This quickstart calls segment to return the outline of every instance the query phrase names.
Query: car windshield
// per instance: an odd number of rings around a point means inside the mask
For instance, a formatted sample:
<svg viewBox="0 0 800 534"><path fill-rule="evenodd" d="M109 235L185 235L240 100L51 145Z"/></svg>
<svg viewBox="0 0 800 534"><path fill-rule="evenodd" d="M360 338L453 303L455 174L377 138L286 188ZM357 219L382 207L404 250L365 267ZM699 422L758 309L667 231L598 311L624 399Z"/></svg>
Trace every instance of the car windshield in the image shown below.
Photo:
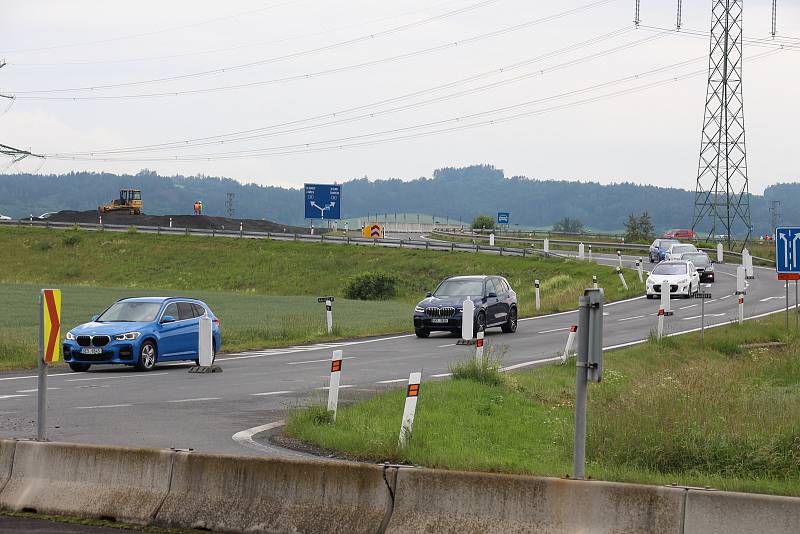
<svg viewBox="0 0 800 534"><path fill-rule="evenodd" d="M655 267L652 273L654 275L682 275L687 273L687 264L681 263L671 263L665 264L661 263Z"/></svg>
<svg viewBox="0 0 800 534"><path fill-rule="evenodd" d="M696 265L706 265L710 263L710 261L707 255L703 253L690 253L681 255L681 259L686 260L692 261Z"/></svg>
<svg viewBox="0 0 800 534"><path fill-rule="evenodd" d="M483 292L483 281L479 279L462 279L458 280L445 280L436 290L433 296L440 297L465 296L481 297Z"/></svg>
<svg viewBox="0 0 800 534"><path fill-rule="evenodd" d="M672 245L674 244L678 244L680 242L677 240L667 239L663 239L662 238L660 247L663 248L668 248Z"/></svg>
<svg viewBox="0 0 800 534"><path fill-rule="evenodd" d="M673 246L672 248L672 252L676 254L679 254L687 252L692 252L696 251L696 247L693 245L680 245L678 246Z"/></svg>
<svg viewBox="0 0 800 534"><path fill-rule="evenodd" d="M162 305L157 302L118 302L114 304L99 317L96 322L149 322L154 321Z"/></svg>

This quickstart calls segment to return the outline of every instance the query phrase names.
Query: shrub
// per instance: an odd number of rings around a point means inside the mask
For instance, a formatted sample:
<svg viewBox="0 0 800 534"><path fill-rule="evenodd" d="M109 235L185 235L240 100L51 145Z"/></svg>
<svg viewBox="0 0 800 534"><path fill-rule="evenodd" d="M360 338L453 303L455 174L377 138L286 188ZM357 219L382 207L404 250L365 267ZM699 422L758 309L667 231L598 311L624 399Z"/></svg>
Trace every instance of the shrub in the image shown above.
<svg viewBox="0 0 800 534"><path fill-rule="evenodd" d="M53 247L49 241L36 241L31 247L35 250L44 252L49 250Z"/></svg>
<svg viewBox="0 0 800 534"><path fill-rule="evenodd" d="M79 234L71 232L67 232L62 239L62 244L67 247L73 247L78 244L81 240L81 236Z"/></svg>
<svg viewBox="0 0 800 534"><path fill-rule="evenodd" d="M492 386L500 385L505 383L505 379L501 372L502 362L502 354L496 355L493 346L485 349L483 357L479 360L474 357L470 357L466 360L450 364L449 369L452 374L452 379L457 380L472 380L479 383Z"/></svg>
<svg viewBox="0 0 800 534"><path fill-rule="evenodd" d="M349 299L366 300L383 300L391 298L396 295L396 290L397 278L393 275L383 272L366 272L354 276L349 279L345 289L345 297Z"/></svg>
<svg viewBox="0 0 800 534"><path fill-rule="evenodd" d="M472 224L472 229L494 229L495 225L495 220L491 216L485 215L478 215L474 220Z"/></svg>

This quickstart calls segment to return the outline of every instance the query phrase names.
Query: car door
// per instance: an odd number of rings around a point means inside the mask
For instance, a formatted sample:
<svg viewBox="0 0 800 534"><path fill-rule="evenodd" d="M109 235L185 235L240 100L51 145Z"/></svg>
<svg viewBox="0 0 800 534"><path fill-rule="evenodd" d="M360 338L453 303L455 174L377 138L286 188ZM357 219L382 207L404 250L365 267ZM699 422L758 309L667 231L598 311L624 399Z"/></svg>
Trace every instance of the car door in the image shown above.
<svg viewBox="0 0 800 534"><path fill-rule="evenodd" d="M700 283L700 277L696 267L693 262L689 261L688 266L689 271L691 274L691 282L693 289L699 289Z"/></svg>
<svg viewBox="0 0 800 534"><path fill-rule="evenodd" d="M649 251L650 258L651 262L653 261L657 261L658 259L658 253L660 242L660 240L655 240L651 245Z"/></svg>
<svg viewBox="0 0 800 534"><path fill-rule="evenodd" d="M178 302L178 308L181 326L179 333L178 341L179 345L176 357L182 359L193 359L198 356L199 334L199 320L191 303L187 302Z"/></svg>
<svg viewBox="0 0 800 534"><path fill-rule="evenodd" d="M486 286L486 292L487 298L486 303L487 325L498 323L498 313L500 313L500 299L498 290L493 279L487 279ZM493 297L488 296L492 293L496 295Z"/></svg>
<svg viewBox="0 0 800 534"><path fill-rule="evenodd" d="M179 320L179 312L177 302L173 302L168 304L160 317L158 346L159 354L159 360L166 360L173 359L175 355L179 352L180 343L179 338L182 326ZM172 317L174 321L164 323L163 319L168 316Z"/></svg>
<svg viewBox="0 0 800 534"><path fill-rule="evenodd" d="M498 310L496 314L497 321L506 321L510 310L511 301L510 292L510 288L506 282L506 281L501 278L496 278L494 281L495 286L498 291Z"/></svg>

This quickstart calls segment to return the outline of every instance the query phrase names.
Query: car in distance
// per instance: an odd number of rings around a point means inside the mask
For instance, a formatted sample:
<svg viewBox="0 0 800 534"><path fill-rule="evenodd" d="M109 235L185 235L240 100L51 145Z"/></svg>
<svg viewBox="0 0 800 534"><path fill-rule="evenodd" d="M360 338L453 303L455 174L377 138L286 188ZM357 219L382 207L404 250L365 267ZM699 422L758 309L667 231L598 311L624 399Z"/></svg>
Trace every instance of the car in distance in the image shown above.
<svg viewBox="0 0 800 534"><path fill-rule="evenodd" d="M675 243L677 244L670 245L664 255L664 260L679 260L683 254L691 252L696 252L698 251L695 245L691 244L679 243Z"/></svg>
<svg viewBox="0 0 800 534"><path fill-rule="evenodd" d="M8 216L0 214L0 220L12 220L12 218Z"/></svg>
<svg viewBox="0 0 800 534"><path fill-rule="evenodd" d="M479 276L456 276L445 279L423 300L415 306L413 321L416 335L421 338L427 338L432 331L441 331L460 332L462 327L463 313L463 303L467 298L472 299L475 307L473 317L465 319L473 321L473 332L492 327L499 327L506 333L516 332L518 315L517 296L506 279L500 276Z"/></svg>
<svg viewBox="0 0 800 534"><path fill-rule="evenodd" d="M670 297L673 295L689 298L699 290L700 281L700 277L695 267L691 261L683 260L668 260L660 263L655 267L648 277L646 283L646 295L649 300L661 295L662 289L662 285L666 280L669 284L669 289Z"/></svg>
<svg viewBox="0 0 800 534"><path fill-rule="evenodd" d="M693 230L689 229L673 229L665 232L664 235L665 238L680 239L694 239L695 237Z"/></svg>
<svg viewBox="0 0 800 534"><path fill-rule="evenodd" d="M653 241L649 248L649 261L652 263L657 263L663 260L667 250L671 245L680 243L677 239L672 239L660 238Z"/></svg>
<svg viewBox="0 0 800 534"><path fill-rule="evenodd" d="M692 262L700 276L700 281L705 281L714 282L715 278L714 263L705 252L700 251L698 252L691 252L682 254L680 260L687 260Z"/></svg>
<svg viewBox="0 0 800 534"><path fill-rule="evenodd" d="M172 361L198 361L199 329L199 317L209 317L212 321L212 354L216 354L221 345L219 320L205 303L196 299L177 297L140 297L119 300L98 316L93 317L91 322L80 325L67 332L63 347L64 360L73 371L86 371L94 364L122 364L132 366L144 371L152 370L157 362Z"/></svg>

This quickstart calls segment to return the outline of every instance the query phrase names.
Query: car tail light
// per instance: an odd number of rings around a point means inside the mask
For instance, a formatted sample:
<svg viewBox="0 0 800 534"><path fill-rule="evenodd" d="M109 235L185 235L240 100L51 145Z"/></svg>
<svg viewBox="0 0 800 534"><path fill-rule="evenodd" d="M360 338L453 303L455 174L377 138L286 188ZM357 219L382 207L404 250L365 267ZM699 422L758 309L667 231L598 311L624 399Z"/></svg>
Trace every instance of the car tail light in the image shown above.
<svg viewBox="0 0 800 534"><path fill-rule="evenodd" d="M217 324L215 325L220 326L220 320L216 317L212 319L212 323Z"/></svg>

